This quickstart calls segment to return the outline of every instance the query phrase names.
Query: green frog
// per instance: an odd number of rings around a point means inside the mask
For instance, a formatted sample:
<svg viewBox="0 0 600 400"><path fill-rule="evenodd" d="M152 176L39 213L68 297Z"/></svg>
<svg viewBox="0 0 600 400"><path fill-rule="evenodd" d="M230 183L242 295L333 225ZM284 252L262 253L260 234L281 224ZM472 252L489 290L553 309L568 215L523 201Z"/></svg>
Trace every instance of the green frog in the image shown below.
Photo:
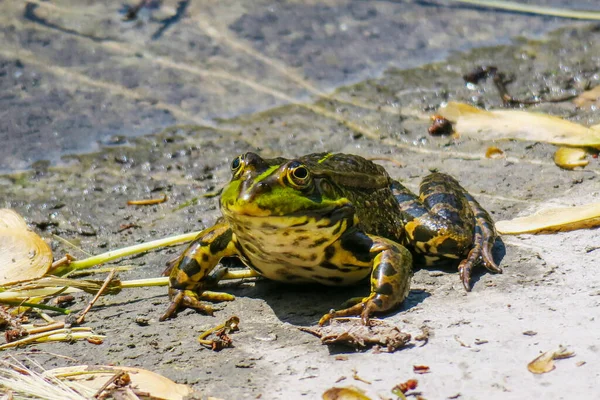
<svg viewBox="0 0 600 400"><path fill-rule="evenodd" d="M231 295L208 291L223 274L212 273L223 257L238 257L249 269L242 276L259 276L278 281L293 283L314 282L325 285L352 285L370 276L370 292L368 296L349 300L346 308L325 314L318 322L322 325L334 317L360 316L365 323L372 314L391 310L401 304L408 295L414 264L433 265L450 261L457 263L463 285L469 292L472 267L482 263L490 272L501 273L491 254L496 235L493 222L487 211L449 175L434 172L423 179L418 197L389 176L382 166L356 155L323 153L311 154L294 159L277 158L265 159L254 153L248 152L235 158L231 165L232 179L224 189L220 199L221 218L211 227L201 232L173 264L170 270L170 306L160 320L174 316L180 308L190 307L211 315L212 308L200 300L218 301L233 300Z"/></svg>

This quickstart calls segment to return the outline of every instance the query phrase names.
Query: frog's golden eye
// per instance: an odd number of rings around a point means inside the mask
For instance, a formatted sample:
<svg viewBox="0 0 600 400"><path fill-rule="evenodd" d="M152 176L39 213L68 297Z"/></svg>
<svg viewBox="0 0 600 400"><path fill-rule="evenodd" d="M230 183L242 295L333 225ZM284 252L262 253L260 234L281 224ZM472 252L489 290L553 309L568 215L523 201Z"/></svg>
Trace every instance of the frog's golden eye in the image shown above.
<svg viewBox="0 0 600 400"><path fill-rule="evenodd" d="M243 164L242 156L238 156L232 161L231 166L231 171L234 175L235 174L242 168Z"/></svg>
<svg viewBox="0 0 600 400"><path fill-rule="evenodd" d="M287 174L288 182L294 187L299 188L303 188L308 187L311 182L311 176L309 170L305 166L298 162L293 162L288 165Z"/></svg>

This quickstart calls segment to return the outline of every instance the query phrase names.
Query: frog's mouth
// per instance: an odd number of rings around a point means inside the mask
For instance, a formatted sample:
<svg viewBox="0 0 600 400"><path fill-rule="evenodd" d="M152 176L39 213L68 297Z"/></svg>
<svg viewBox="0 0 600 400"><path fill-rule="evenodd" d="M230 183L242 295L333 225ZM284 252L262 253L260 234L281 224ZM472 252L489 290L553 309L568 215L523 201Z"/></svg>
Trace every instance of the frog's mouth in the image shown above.
<svg viewBox="0 0 600 400"><path fill-rule="evenodd" d="M266 210L262 209L255 204L246 204L242 206L228 205L222 204L221 207L222 214L230 221L252 220L256 219L263 220L276 220L286 227L307 225L310 221L318 222L323 222L325 226L331 226L337 224L340 220L345 219L352 218L355 212L354 207L350 202L344 204L312 210L300 210L287 213L283 212L277 212L277 210Z"/></svg>

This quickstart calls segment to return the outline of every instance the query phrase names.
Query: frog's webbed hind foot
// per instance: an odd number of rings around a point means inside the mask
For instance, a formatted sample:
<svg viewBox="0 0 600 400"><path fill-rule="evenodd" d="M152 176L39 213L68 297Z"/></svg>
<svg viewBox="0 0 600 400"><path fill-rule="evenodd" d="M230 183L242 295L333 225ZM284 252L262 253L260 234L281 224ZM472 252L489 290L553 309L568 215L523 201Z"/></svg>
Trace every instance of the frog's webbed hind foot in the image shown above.
<svg viewBox="0 0 600 400"><path fill-rule="evenodd" d="M213 316L214 310L211 305L202 303L200 300L206 300L216 302L227 301L231 301L235 299L233 295L218 292L204 291L199 294L194 291L190 290L170 289L169 294L171 302L164 314L159 319L161 322L176 316L178 311L187 308L192 308L203 314Z"/></svg>
<svg viewBox="0 0 600 400"><path fill-rule="evenodd" d="M502 273L502 269L495 263L492 253L492 249L497 235L494 226L494 224L489 215L470 194L465 193L470 207L474 213L476 224L474 231L473 241L473 245L466 258L460 262L458 269L459 269L460 277L464 287L467 291L471 291L471 287L470 283L472 268L478 263L482 263L491 273Z"/></svg>

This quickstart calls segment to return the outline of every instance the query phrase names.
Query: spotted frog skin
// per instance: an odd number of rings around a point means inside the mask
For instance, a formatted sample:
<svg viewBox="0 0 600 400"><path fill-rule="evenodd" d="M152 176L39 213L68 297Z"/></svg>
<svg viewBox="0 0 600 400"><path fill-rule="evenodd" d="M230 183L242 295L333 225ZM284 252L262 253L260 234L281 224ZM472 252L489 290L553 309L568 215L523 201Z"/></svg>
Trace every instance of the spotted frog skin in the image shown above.
<svg viewBox="0 0 600 400"><path fill-rule="evenodd" d="M212 308L199 300L221 301L234 299L230 295L207 291L222 275L211 274L223 257L237 257L250 269L246 276L262 276L273 280L292 283L314 282L326 285L350 285L370 276L370 294L363 298L350 299L348 308L329 312L318 322L322 324L334 317L360 315L365 323L372 313L390 311L403 302L409 291L413 264L432 265L450 261L457 262L464 288L470 290L471 269L480 262L490 271L500 273L500 269L494 262L491 251L496 235L493 223L488 213L450 176L440 173L429 174L421 183L419 196L412 193L395 180L391 179L383 167L356 155L321 153L308 155L295 159L264 159L250 152L236 158L231 165L233 177L222 193L220 205L223 216L215 225L201 232L173 264L170 273L170 306L161 319L168 319L183 307L192 307L211 315Z"/></svg>

